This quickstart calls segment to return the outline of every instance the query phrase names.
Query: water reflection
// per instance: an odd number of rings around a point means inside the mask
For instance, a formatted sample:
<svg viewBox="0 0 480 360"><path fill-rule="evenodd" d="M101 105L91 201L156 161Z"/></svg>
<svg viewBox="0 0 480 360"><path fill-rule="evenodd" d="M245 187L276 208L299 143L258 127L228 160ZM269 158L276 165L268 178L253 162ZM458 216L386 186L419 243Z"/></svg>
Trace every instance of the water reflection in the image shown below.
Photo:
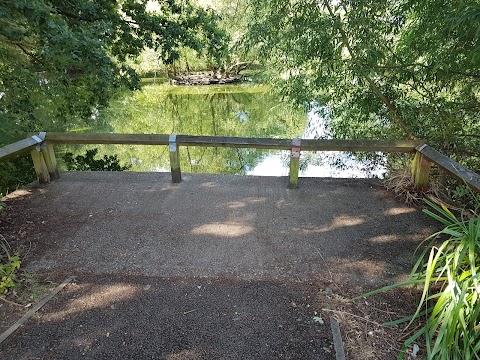
<svg viewBox="0 0 480 360"><path fill-rule="evenodd" d="M265 87L246 84L235 85L176 87L163 84L146 86L141 90L115 100L110 109L100 112L96 126L89 131L108 131L118 133L150 133L254 137L277 138L291 138L300 137L308 139L329 137L323 117L324 110L313 103L308 110L297 108L268 92ZM281 176L288 175L289 151L264 151L253 149L237 149L194 147L181 147L181 167L183 172ZM341 153L302 153L300 176L349 177L363 177L381 174L382 169L373 173L364 170L361 163ZM132 164L131 171L168 171L169 167L168 148L163 146L139 146L112 145L108 146L98 146L101 153L117 155L122 164ZM79 153L85 150L86 146L77 146L74 152ZM331 164L342 164L341 168Z"/></svg>
<svg viewBox="0 0 480 360"><path fill-rule="evenodd" d="M303 152L301 158L299 175L303 177L325 177L348 178L382 177L386 172L386 166L378 166L373 170L365 167L363 162L355 159L353 155L342 152ZM265 176L284 176L288 175L289 169L289 161L290 153L287 151L282 151L267 156L254 168L247 172L248 175ZM331 136L327 129L325 120L326 110L314 103L312 103L308 112L306 124L301 138L306 139L330 139Z"/></svg>

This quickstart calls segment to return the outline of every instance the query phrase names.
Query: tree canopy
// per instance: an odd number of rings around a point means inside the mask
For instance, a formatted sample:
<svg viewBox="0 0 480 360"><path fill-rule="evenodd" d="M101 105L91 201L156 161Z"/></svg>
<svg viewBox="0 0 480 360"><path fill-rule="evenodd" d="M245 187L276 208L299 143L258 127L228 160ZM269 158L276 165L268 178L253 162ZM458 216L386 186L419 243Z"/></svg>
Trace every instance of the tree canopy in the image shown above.
<svg viewBox="0 0 480 360"><path fill-rule="evenodd" d="M139 81L135 73L127 64L129 59L137 56L146 47L154 49L165 63L171 63L179 57L179 49L186 46L200 53L208 53L214 58L220 56L225 51L228 41L227 33L217 25L218 17L213 11L195 6L187 0L148 1L144 0L0 0L0 111L3 141L12 131L41 129L48 125L48 129L68 129L69 125L95 118L95 113L98 108L107 104L116 88L125 84L134 89Z"/></svg>
<svg viewBox="0 0 480 360"><path fill-rule="evenodd" d="M281 76L278 84L283 93L300 102L318 101L331 119L329 125L334 136L341 138L415 137L424 139L451 155L463 156L465 161L479 165L478 149L480 145L480 7L477 0L454 1L440 0L351 1L311 0L284 0L249 1L251 10L248 38L244 41L248 48L253 48L271 61L271 65Z"/></svg>

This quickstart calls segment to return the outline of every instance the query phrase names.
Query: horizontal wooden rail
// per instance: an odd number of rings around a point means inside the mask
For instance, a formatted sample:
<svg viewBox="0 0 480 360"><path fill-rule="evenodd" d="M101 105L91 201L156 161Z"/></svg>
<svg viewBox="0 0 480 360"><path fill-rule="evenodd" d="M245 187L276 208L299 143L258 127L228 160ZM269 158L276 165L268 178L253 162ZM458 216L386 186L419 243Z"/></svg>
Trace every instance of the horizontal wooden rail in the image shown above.
<svg viewBox="0 0 480 360"><path fill-rule="evenodd" d="M455 161L431 147L425 144L417 146L416 150L430 161L434 163L438 166L452 175L463 181L475 191L480 192L480 175L466 168L457 162Z"/></svg>
<svg viewBox="0 0 480 360"><path fill-rule="evenodd" d="M177 135L177 144L184 146L222 147L239 148L275 149L276 150L287 150L291 148L292 139L255 138L235 137L207 136Z"/></svg>
<svg viewBox="0 0 480 360"><path fill-rule="evenodd" d="M36 135L5 146L0 148L0 161L8 160L17 156L25 153L30 151L36 147L37 145L42 143L44 141Z"/></svg>
<svg viewBox="0 0 480 360"><path fill-rule="evenodd" d="M301 144L301 150L310 151L336 151L359 152L415 152L415 147L422 143L422 141L416 140L318 140L304 139Z"/></svg>
<svg viewBox="0 0 480 360"><path fill-rule="evenodd" d="M169 145L169 135L161 134L125 134L103 133L65 133L47 132L46 135L45 140L55 144L119 144L142 145Z"/></svg>
<svg viewBox="0 0 480 360"><path fill-rule="evenodd" d="M344 140L322 139L301 139L301 150L308 151L347 151L352 152L363 151L370 152L374 151L383 152L415 152L415 147L423 142L415 140ZM144 145L169 145L169 135L165 134L123 134L101 133L54 133L48 132L46 135L46 140L52 143L61 144L121 144ZM258 138L240 137L206 136L176 135L176 144L180 146L192 146L217 147L271 149L276 150L290 150L292 146L292 139L286 139Z"/></svg>
<svg viewBox="0 0 480 360"><path fill-rule="evenodd" d="M51 179L58 178L58 171L53 148L53 144L117 144L140 145L169 145L172 177L173 182L181 182L180 156L179 147L184 146L270 149L275 150L291 150L290 173L290 186L296 188L298 181L298 171L300 151L336 151L359 152L390 152L415 153L412 165L412 178L417 189L427 188L431 164L434 163L443 169L462 180L473 189L480 192L480 175L464 167L441 153L418 140L347 140L325 139L284 139L214 136L201 136L166 134L125 134L103 133L64 133L48 132L33 136L0 149L0 161L8 159L33 149L32 156L37 174L41 182L47 182Z"/></svg>

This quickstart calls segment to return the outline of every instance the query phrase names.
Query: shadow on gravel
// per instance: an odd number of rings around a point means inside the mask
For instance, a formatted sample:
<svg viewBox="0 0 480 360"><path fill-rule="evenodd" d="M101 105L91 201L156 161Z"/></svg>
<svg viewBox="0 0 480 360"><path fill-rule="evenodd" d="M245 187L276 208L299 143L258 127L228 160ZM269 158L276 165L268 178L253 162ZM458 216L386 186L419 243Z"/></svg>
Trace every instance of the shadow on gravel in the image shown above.
<svg viewBox="0 0 480 360"><path fill-rule="evenodd" d="M206 277L233 276L243 279L276 280L282 279L350 282L371 287L382 286L409 272L415 248L424 238L432 233L431 221L418 209L404 205L385 191L377 181L366 179L301 179L299 190L287 190L285 179L211 175L185 175L182 183L175 185L169 183L169 174L147 173L67 173L58 181L38 190L24 201L39 232L31 234L35 250L27 260L29 269L36 272L53 271L138 274L171 277L202 276Z"/></svg>
<svg viewBox="0 0 480 360"><path fill-rule="evenodd" d="M330 330L327 320L323 324L315 314L317 288L312 286L279 284L271 282L243 282L226 280L171 280L141 277L107 277L99 278L82 276L76 284L70 285L42 310L42 314L9 338L0 348L0 358L5 359L179 359L185 360L208 359L334 359Z"/></svg>
<svg viewBox="0 0 480 360"><path fill-rule="evenodd" d="M406 206L387 193L377 181L365 179L301 179L299 190L286 189L286 179L211 175L184 175L182 184L170 185L169 174L149 173L63 173L61 179L47 186L32 190L32 195L6 202L10 209L0 217L0 232L13 241L21 228L23 246L28 246L25 264L28 270L42 274L88 274L44 310L44 314L2 345L1 359L272 359L333 359L329 325L317 322L322 304L316 304L318 292L326 283L335 291L347 288L351 297L396 281L410 271L415 249L422 240L433 232L432 222L416 208Z"/></svg>

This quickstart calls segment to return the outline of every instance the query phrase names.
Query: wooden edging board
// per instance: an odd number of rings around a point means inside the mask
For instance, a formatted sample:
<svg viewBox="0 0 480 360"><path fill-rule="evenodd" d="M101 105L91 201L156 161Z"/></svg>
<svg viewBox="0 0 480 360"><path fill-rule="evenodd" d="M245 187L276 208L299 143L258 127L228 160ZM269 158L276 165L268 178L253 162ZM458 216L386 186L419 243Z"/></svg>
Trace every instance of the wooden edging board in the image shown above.
<svg viewBox="0 0 480 360"><path fill-rule="evenodd" d="M0 335L0 345L4 341L14 332L22 325L25 323L39 310L58 293L67 285L73 280L75 279L75 276L72 276L66 279L49 294L43 298L40 302L35 305L22 317L17 321L8 329Z"/></svg>

